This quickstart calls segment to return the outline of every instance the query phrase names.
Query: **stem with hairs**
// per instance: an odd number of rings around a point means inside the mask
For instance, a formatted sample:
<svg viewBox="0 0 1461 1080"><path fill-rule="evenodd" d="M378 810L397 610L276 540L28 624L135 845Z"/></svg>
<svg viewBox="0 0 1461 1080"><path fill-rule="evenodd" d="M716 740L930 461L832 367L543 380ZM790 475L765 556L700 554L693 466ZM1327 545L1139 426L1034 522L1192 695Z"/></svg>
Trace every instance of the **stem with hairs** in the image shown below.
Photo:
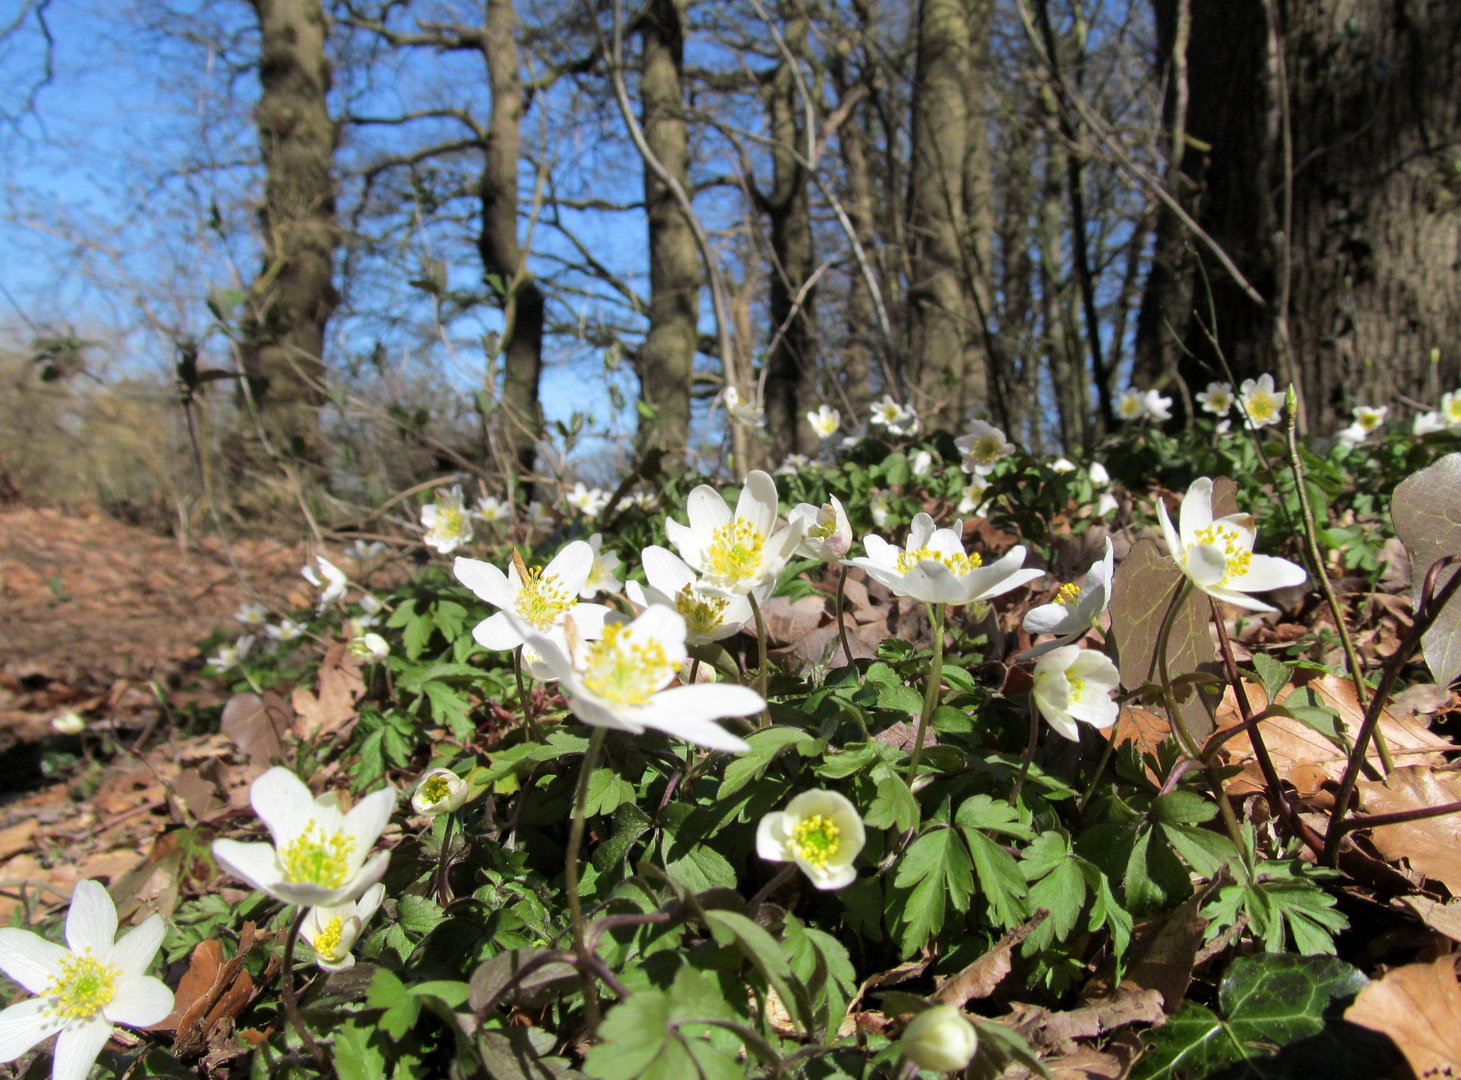
<svg viewBox="0 0 1461 1080"><path fill-rule="evenodd" d="M933 652L924 702L916 734L914 747L906 776L906 782L911 787L916 776L926 737L927 727L938 703L942 679L943 643L946 604L941 602L933 605Z"/></svg>

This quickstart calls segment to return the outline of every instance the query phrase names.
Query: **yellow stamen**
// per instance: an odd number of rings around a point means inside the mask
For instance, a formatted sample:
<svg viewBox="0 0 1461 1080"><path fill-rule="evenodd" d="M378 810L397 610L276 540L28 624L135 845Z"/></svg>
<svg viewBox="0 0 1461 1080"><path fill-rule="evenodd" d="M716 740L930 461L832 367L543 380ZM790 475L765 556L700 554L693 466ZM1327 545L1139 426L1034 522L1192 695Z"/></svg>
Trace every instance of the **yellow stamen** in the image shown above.
<svg viewBox="0 0 1461 1080"><path fill-rule="evenodd" d="M715 529L710 543L706 549L705 556L709 571L716 576L736 583L752 576L760 569L765 538L748 519L738 518Z"/></svg>
<svg viewBox="0 0 1461 1080"><path fill-rule="evenodd" d="M427 779L421 786L419 790L421 801L428 805L433 806L449 796L451 792L451 786L449 780L445 777L438 775Z"/></svg>
<svg viewBox="0 0 1461 1080"><path fill-rule="evenodd" d="M1068 679L1069 691L1068 699L1071 704L1079 702L1083 689L1085 680L1081 679Z"/></svg>
<svg viewBox="0 0 1461 1080"><path fill-rule="evenodd" d="M1079 599L1081 591L1080 587L1073 583L1066 583L1060 587L1055 598L1054 603L1069 607L1077 603Z"/></svg>
<svg viewBox="0 0 1461 1080"><path fill-rule="evenodd" d="M343 927L343 920L338 916L332 918L315 938L312 946L319 955L330 961L338 960L338 950L341 942Z"/></svg>
<svg viewBox="0 0 1461 1080"><path fill-rule="evenodd" d="M973 441L967 453L970 459L979 464L989 464L998 459L1001 453L1002 445L1000 441L992 435L983 435Z"/></svg>
<svg viewBox="0 0 1461 1080"><path fill-rule="evenodd" d="M1270 397L1266 395L1256 395L1248 400L1246 407L1250 418L1255 421L1261 421L1273 418L1277 412Z"/></svg>
<svg viewBox="0 0 1461 1080"><path fill-rule="evenodd" d="M52 999L44 1014L63 1017L69 1020L85 1019L93 1016L111 1002L114 996L116 983L123 973L115 965L99 963L89 947L82 952L70 954L62 963L60 976L52 976L52 982L43 995Z"/></svg>
<svg viewBox="0 0 1461 1080"><path fill-rule="evenodd" d="M315 885L327 889L335 889L344 885L350 876L349 856L355 845L355 840L341 832L328 834L312 820L305 830L278 855L287 880L294 883Z"/></svg>
<svg viewBox="0 0 1461 1080"><path fill-rule="evenodd" d="M688 632L695 635L707 635L716 631L722 624L724 613L728 606L730 600L722 598L700 596L695 593L691 584L687 583L675 596L675 606L677 611L686 621Z"/></svg>
<svg viewBox="0 0 1461 1080"><path fill-rule="evenodd" d="M1232 578L1244 576L1248 572L1251 562L1251 540L1234 528L1216 522L1194 533L1197 544L1212 546L1220 549L1226 558L1226 568L1220 584L1227 584Z"/></svg>
<svg viewBox="0 0 1461 1080"><path fill-rule="evenodd" d="M840 846L840 830L831 818L818 814L801 820L791 829L792 845L797 856L818 869L824 869L829 861L836 856Z"/></svg>
<svg viewBox="0 0 1461 1080"><path fill-rule="evenodd" d="M546 630L552 627L558 618L576 604L576 599L568 594L555 574L544 574L542 567L533 567L520 577L521 582L516 600L520 615L540 630Z"/></svg>
<svg viewBox="0 0 1461 1080"><path fill-rule="evenodd" d="M929 561L937 562L943 565L956 577L961 577L982 565L982 558L978 553L964 554L946 554L935 552L926 546L921 548L903 553L898 556L896 567L901 574L908 574L922 562Z"/></svg>
<svg viewBox="0 0 1461 1080"><path fill-rule="evenodd" d="M588 644L585 670L582 679L583 686L594 694L618 705L643 705L666 684L680 665L667 660L661 644L653 639L641 644L629 638L624 631L625 623L610 623L605 626L603 639Z"/></svg>

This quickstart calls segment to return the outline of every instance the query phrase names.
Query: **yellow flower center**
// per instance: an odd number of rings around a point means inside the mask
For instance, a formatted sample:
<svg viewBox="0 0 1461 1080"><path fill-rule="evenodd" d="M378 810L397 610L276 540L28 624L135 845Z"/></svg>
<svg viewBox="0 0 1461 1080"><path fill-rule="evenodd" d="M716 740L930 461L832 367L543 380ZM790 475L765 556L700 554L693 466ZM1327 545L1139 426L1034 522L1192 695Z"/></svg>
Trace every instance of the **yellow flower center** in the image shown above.
<svg viewBox="0 0 1461 1080"><path fill-rule="evenodd" d="M1201 545L1209 545L1220 549L1226 558L1226 566L1223 578L1219 584L1227 584L1233 577L1241 577L1248 572L1251 562L1251 549L1241 533L1231 527L1216 522L1194 533L1196 542Z"/></svg>
<svg viewBox="0 0 1461 1080"><path fill-rule="evenodd" d="M1449 400L1444 403L1444 412L1448 421L1455 423L1461 422L1461 396Z"/></svg>
<svg viewBox="0 0 1461 1080"><path fill-rule="evenodd" d="M610 623L605 626L603 639L588 644L586 665L582 679L583 686L594 694L617 705L633 706L646 704L655 692L662 688L674 672L679 670L679 664L669 662L660 643L652 639L642 644L629 639L624 632L625 623Z"/></svg>
<svg viewBox="0 0 1461 1080"><path fill-rule="evenodd" d="M438 775L429 778L420 786L419 793L422 802L429 806L433 806L449 796L451 792L450 781L446 777Z"/></svg>
<svg viewBox="0 0 1461 1080"><path fill-rule="evenodd" d="M715 529L705 555L709 571L717 577L734 582L742 581L754 575L760 568L765 538L748 519L738 518Z"/></svg>
<svg viewBox="0 0 1461 1080"><path fill-rule="evenodd" d="M809 539L824 540L832 536L837 527L837 517L834 509L829 503L822 507L815 525L811 527L807 535Z"/></svg>
<svg viewBox="0 0 1461 1080"><path fill-rule="evenodd" d="M1381 415L1377 412L1363 413L1359 415L1359 423L1362 429L1368 432L1375 430L1380 424L1382 419Z"/></svg>
<svg viewBox="0 0 1461 1080"><path fill-rule="evenodd" d="M989 464L999 459L1002 449L1002 443L992 435L983 435L973 441L968 451L968 456L978 464Z"/></svg>
<svg viewBox="0 0 1461 1080"><path fill-rule="evenodd" d="M520 586L516 601L520 615L540 630L546 630L553 626L558 617L574 606L576 602L560 584L557 575L544 575L541 567L530 568Z"/></svg>
<svg viewBox="0 0 1461 1080"><path fill-rule="evenodd" d="M462 534L465 516L461 509L454 507L437 504L437 516L432 531L443 538L452 538Z"/></svg>
<svg viewBox="0 0 1461 1080"><path fill-rule="evenodd" d="M317 953L326 959L332 961L338 959L338 950L341 942L343 927L343 920L338 916L332 918L325 926L316 937L312 946Z"/></svg>
<svg viewBox="0 0 1461 1080"><path fill-rule="evenodd" d="M1134 418L1142 412L1142 403L1140 397L1133 395L1126 395L1121 398L1118 404L1118 409L1123 418Z"/></svg>
<svg viewBox="0 0 1461 1080"><path fill-rule="evenodd" d="M720 628L729 600L722 598L698 596L693 590L693 586L688 583L675 595L675 606L678 613L685 619L689 633L697 635L708 635Z"/></svg>
<svg viewBox="0 0 1461 1080"><path fill-rule="evenodd" d="M840 846L840 830L830 818L818 813L802 820L791 828L792 846L797 856L818 869L824 869L829 861L836 856Z"/></svg>
<svg viewBox="0 0 1461 1080"><path fill-rule="evenodd" d="M1081 679L1068 679L1069 690L1068 701L1073 705L1079 702L1083 691L1085 680Z"/></svg>
<svg viewBox="0 0 1461 1080"><path fill-rule="evenodd" d="M1054 603L1069 607L1077 603L1079 599L1081 591L1080 587L1073 583L1066 583L1060 587L1055 598Z"/></svg>
<svg viewBox="0 0 1461 1080"><path fill-rule="evenodd" d="M53 999L45 1014L61 1016L68 1020L78 1020L92 1017L113 1000L116 984L123 972L112 964L103 964L92 955L92 951L89 947L80 954L72 953L62 962L60 976L54 976L44 995Z"/></svg>
<svg viewBox="0 0 1461 1080"><path fill-rule="evenodd" d="M936 552L925 546L921 548L903 553L898 556L896 567L901 574L908 574L922 562L927 561L937 562L944 566L956 577L962 577L972 570L982 566L982 558L978 553L949 555Z"/></svg>
<svg viewBox="0 0 1461 1080"><path fill-rule="evenodd" d="M306 829L279 854L287 880L294 883L315 885L327 889L335 889L344 885L350 877L349 856L355 846L355 840L341 832L327 834L314 821L310 821Z"/></svg>
<svg viewBox="0 0 1461 1080"><path fill-rule="evenodd" d="M1265 421L1275 417L1276 409L1271 396L1263 394L1257 394L1250 398L1246 405L1250 418L1255 421Z"/></svg>

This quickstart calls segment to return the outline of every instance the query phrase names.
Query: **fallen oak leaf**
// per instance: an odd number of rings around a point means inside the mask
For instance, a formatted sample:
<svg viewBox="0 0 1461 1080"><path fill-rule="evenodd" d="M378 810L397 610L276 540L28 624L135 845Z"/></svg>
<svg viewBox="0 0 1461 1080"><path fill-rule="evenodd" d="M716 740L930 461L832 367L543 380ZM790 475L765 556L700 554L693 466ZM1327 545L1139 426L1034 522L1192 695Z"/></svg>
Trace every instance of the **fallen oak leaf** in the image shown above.
<svg viewBox="0 0 1461 1080"><path fill-rule="evenodd" d="M1442 957L1429 964L1411 964L1390 970L1384 977L1365 986L1344 1014L1347 1021L1389 1036L1404 1055L1418 1080L1461 1076L1461 988L1458 984L1454 957Z"/></svg>
<svg viewBox="0 0 1461 1080"><path fill-rule="evenodd" d="M1461 814L1450 814L1416 821L1381 826L1371 829L1372 843L1387 860L1407 859L1413 869L1447 886L1453 896L1461 895ZM1461 800L1461 778L1441 780L1429 768L1422 766L1403 766L1394 770L1383 783L1361 781L1356 785L1362 794L1366 812L1378 815L1438 806Z"/></svg>
<svg viewBox="0 0 1461 1080"><path fill-rule="evenodd" d="M943 982L932 996L933 1000L961 1007L969 1000L989 997L1011 970L1012 950L1049 916L1049 911L1042 908L1029 920L1008 932L986 953Z"/></svg>
<svg viewBox="0 0 1461 1080"><path fill-rule="evenodd" d="M366 689L360 673L360 661L349 653L347 642L337 641L329 646L318 673L318 695L303 687L294 689L291 699L296 715L293 732L302 739L340 733L358 714L356 704Z"/></svg>
<svg viewBox="0 0 1461 1080"><path fill-rule="evenodd" d="M251 693L235 694L224 707L219 730L253 761L265 766L284 758L282 738L293 726L288 704L276 694L267 691L262 697Z"/></svg>

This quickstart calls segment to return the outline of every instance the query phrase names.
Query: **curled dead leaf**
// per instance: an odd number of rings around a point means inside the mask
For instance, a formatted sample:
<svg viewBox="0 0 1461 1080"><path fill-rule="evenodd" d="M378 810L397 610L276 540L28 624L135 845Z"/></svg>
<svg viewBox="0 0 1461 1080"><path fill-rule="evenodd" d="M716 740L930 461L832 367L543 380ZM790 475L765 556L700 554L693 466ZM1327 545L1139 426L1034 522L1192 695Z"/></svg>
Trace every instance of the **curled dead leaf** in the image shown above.
<svg viewBox="0 0 1461 1080"><path fill-rule="evenodd" d="M1390 970L1384 977L1365 986L1344 1014L1347 1021L1388 1035L1405 1056L1417 1080L1433 1080L1461 1076L1461 993L1453 957L1442 957L1429 964L1412 964Z"/></svg>

